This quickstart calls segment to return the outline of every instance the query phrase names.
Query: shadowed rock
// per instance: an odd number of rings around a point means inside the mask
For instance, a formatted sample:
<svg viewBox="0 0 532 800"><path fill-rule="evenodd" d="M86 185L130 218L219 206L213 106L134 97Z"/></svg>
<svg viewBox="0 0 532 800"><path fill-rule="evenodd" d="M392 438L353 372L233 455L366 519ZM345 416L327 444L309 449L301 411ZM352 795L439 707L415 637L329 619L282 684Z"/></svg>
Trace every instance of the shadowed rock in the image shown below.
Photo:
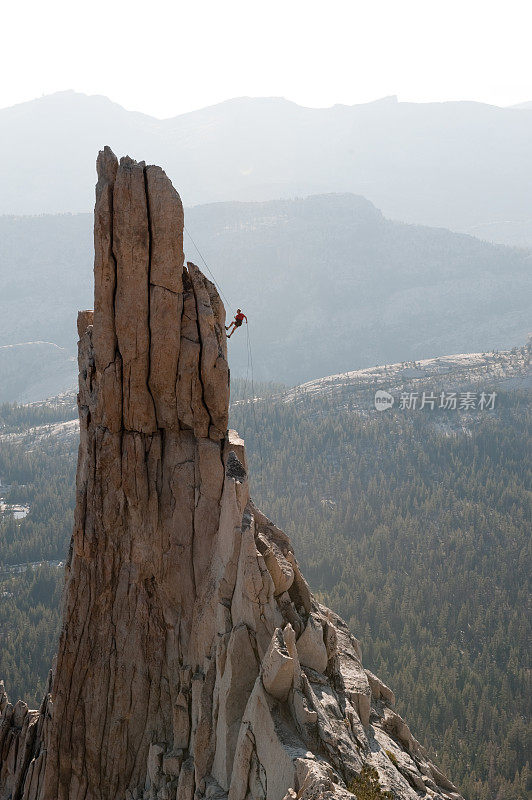
<svg viewBox="0 0 532 800"><path fill-rule="evenodd" d="M392 711L393 693L362 666L360 646L341 619L315 601L299 569L289 538L250 503L244 443L228 429L229 380L224 308L215 287L193 263L183 264L183 210L179 196L162 169L115 156L107 147L99 154L95 214L95 311L82 311L78 317L80 438L74 528L65 578L63 624L53 679L39 712L19 703L12 707L0 684L0 800L186 800L228 797L232 800L281 800L285 798L352 797L347 788L366 761L377 769L383 786L400 798L460 798L453 786L428 759L403 720Z"/></svg>

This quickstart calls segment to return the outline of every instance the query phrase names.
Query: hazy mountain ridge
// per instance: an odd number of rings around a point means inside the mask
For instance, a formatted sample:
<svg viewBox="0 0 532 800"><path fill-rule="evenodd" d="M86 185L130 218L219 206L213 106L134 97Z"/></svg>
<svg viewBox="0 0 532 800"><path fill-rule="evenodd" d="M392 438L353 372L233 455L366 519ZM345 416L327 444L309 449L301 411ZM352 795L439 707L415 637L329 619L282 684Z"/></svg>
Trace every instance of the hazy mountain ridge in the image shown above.
<svg viewBox="0 0 532 800"><path fill-rule="evenodd" d="M513 244L532 243L530 211L532 204L532 156L528 144L532 136L532 113L528 107L507 109L468 101L426 104L398 103L391 99L355 106L338 105L324 109L304 108L281 98L239 98L165 120L126 110L104 97L62 92L0 111L0 145L10 156L0 167L4 196L0 213L85 212L92 208L93 154L106 143L134 157L142 152L149 160L161 162L169 175L179 180L185 205L226 200L260 200L334 191L362 193L392 218L472 232Z"/></svg>
<svg viewBox="0 0 532 800"><path fill-rule="evenodd" d="M72 387L75 368L75 357L70 351L51 342L37 342L27 342L0 346L0 403L14 398L21 402L30 402L34 400L49 397Z"/></svg>
<svg viewBox="0 0 532 800"><path fill-rule="evenodd" d="M488 244L469 236L389 221L369 201L357 196L345 194L252 203L231 202L192 207L186 211L186 226L219 283L231 307L241 306L248 314L255 379L279 379L290 386L324 375L408 359L428 358L447 353L500 349L522 344L530 329L531 253ZM0 349L0 371L19 367L19 382L15 390L0 386L0 400L38 400L74 385L75 323L73 308L91 308L92 224L89 214L33 217L0 217L0 345L46 339L66 349L61 365L34 358L13 363L13 352ZM249 373L246 328L231 339L231 364L234 376L244 376ZM44 394L32 394L32 385L40 377L50 380L56 370L58 379ZM198 253L185 234L186 258L198 260Z"/></svg>

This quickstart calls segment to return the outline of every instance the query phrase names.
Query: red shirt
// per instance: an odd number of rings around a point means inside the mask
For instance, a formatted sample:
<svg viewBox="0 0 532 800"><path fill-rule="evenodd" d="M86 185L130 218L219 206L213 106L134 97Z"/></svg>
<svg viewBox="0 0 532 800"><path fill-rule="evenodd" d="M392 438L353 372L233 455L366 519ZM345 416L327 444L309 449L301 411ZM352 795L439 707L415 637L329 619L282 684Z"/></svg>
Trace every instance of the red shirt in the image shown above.
<svg viewBox="0 0 532 800"><path fill-rule="evenodd" d="M247 318L245 314L241 313L239 313L235 315L235 320L241 322L244 320L245 318L247 323Z"/></svg>

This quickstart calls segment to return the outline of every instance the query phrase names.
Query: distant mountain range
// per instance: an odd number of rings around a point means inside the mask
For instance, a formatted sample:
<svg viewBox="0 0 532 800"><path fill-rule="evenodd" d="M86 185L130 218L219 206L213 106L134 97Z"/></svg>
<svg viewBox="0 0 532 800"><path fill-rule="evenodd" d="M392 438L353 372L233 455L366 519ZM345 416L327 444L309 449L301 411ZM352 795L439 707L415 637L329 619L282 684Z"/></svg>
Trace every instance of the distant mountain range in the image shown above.
<svg viewBox="0 0 532 800"><path fill-rule="evenodd" d="M89 211L93 205L95 153L105 144L122 153L161 164L181 192L185 205L228 200L264 200L330 192L352 192L364 195L393 219L469 232L489 240L518 245L532 245L532 109L529 102L509 109L471 102L455 102L424 104L400 103L394 97L368 104L317 109L304 108L281 98L240 98L166 120L128 111L104 97L63 92L0 110L0 146L4 156L0 165L0 213L29 214Z"/></svg>
<svg viewBox="0 0 532 800"><path fill-rule="evenodd" d="M185 225L223 291L230 314L240 305L251 321L230 340L230 363L234 376L252 377L247 341L249 331L254 379L278 380L290 385L326 375L407 359L423 359L450 353L504 349L525 343L530 326L532 254L443 230L389 221L365 198L349 194L330 194L298 200L282 200L259 203L217 203L186 209ZM76 378L75 351L77 309L92 308L92 214L30 217L0 217L0 400L38 400L74 386ZM186 257L205 268L189 237L185 236ZM29 342L22 348L5 346Z"/></svg>

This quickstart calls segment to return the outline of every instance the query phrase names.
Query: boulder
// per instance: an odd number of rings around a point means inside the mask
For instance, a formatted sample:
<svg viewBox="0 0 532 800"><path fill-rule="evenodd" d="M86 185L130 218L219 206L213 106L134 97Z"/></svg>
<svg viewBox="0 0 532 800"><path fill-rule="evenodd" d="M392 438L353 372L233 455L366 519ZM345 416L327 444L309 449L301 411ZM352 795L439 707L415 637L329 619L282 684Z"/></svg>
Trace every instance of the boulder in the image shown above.
<svg viewBox="0 0 532 800"><path fill-rule="evenodd" d="M321 619L313 613L309 615L305 629L297 641L297 649L299 660L301 664L322 673L326 671L328 660L327 650L323 638L323 630Z"/></svg>
<svg viewBox="0 0 532 800"><path fill-rule="evenodd" d="M289 652L285 642L281 628L276 628L267 651L262 661L261 668L261 675L263 684L266 691L273 697L283 702L287 700L289 693L292 688L294 680L294 661Z"/></svg>

